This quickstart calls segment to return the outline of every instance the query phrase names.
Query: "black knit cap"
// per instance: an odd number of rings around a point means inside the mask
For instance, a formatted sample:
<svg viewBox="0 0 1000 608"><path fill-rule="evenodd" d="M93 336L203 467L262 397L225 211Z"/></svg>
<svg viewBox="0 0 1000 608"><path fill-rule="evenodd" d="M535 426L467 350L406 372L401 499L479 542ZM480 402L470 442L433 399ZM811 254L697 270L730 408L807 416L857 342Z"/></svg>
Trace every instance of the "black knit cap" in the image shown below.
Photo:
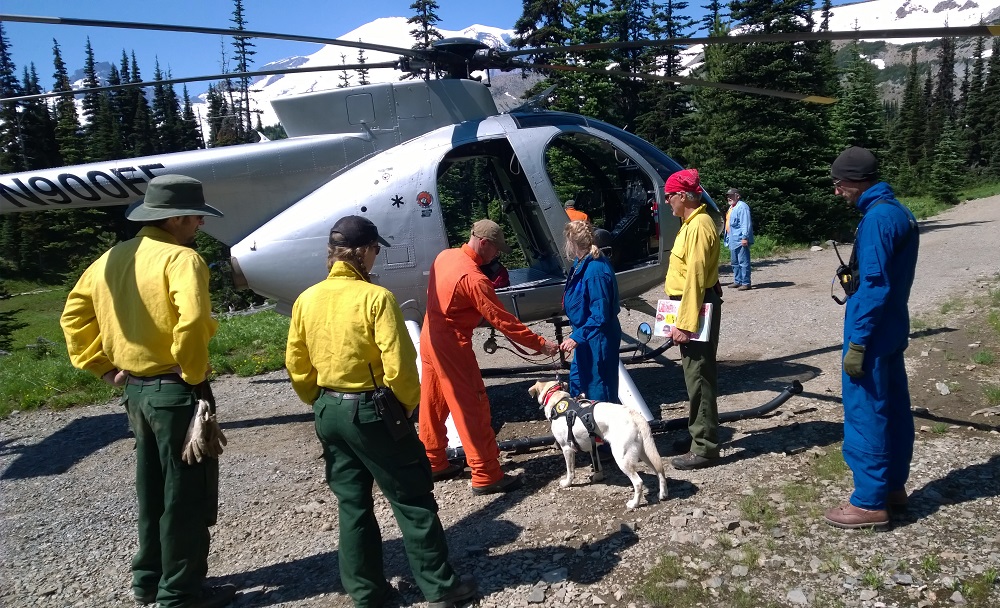
<svg viewBox="0 0 1000 608"><path fill-rule="evenodd" d="M843 151L832 164L831 171L833 179L855 182L863 182L878 178L878 162L873 153L864 147L852 146Z"/></svg>
<svg viewBox="0 0 1000 608"><path fill-rule="evenodd" d="M377 241L384 246L391 246L388 242L378 234L377 226L368 219L360 216L352 215L342 218L335 223L330 232L329 241L330 246L361 247Z"/></svg>

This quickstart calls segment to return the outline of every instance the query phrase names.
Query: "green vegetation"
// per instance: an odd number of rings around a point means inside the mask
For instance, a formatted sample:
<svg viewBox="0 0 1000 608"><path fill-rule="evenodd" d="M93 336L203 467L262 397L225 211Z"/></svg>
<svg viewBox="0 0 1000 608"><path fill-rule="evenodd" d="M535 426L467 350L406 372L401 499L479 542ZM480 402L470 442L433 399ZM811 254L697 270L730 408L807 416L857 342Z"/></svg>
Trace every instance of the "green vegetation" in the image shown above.
<svg viewBox="0 0 1000 608"><path fill-rule="evenodd" d="M686 571L681 557L674 555L663 555L648 574L639 589L640 595L653 605L659 607L682 608L693 608L697 606L724 606L732 608L778 608L780 604L761 597L750 588L734 588L725 586L718 589L718 595L702 587L696 571ZM675 586L677 581L686 581L686 586Z"/></svg>
<svg viewBox="0 0 1000 608"><path fill-rule="evenodd" d="M984 365L992 365L995 361L995 357L994 353L988 350L981 350L976 352L972 358L972 361L977 364Z"/></svg>
<svg viewBox="0 0 1000 608"><path fill-rule="evenodd" d="M849 469L838 446L835 450L832 445L830 450L818 458L812 463L813 475L814 479L819 480L827 479L836 481L842 479Z"/></svg>
<svg viewBox="0 0 1000 608"><path fill-rule="evenodd" d="M932 427L932 432L936 434L945 434L948 429L948 424L941 422L936 422Z"/></svg>
<svg viewBox="0 0 1000 608"><path fill-rule="evenodd" d="M240 376L249 376L280 369L284 366L285 345L288 333L289 319L272 311L266 311L252 315L241 315L220 319L219 330L209 346L210 363L215 373L233 373Z"/></svg>
<svg viewBox="0 0 1000 608"><path fill-rule="evenodd" d="M861 581L865 586L875 590L880 590L884 585L883 577L874 569L866 569L861 577Z"/></svg>
<svg viewBox="0 0 1000 608"><path fill-rule="evenodd" d="M0 358L0 419L7 417L12 410L27 410L42 407L60 408L108 401L117 391L90 374L73 368L68 359L59 320L68 291L65 287L46 287L21 281L6 283L11 293L30 293L0 300L0 313L17 311L16 320L25 326L13 332L11 354ZM287 336L288 319L269 310L258 314L221 319L218 333L210 344L210 362L216 373L231 373L247 376L283 368L284 362L284 347Z"/></svg>
<svg viewBox="0 0 1000 608"><path fill-rule="evenodd" d="M997 569L993 568L989 568L981 574L976 576L970 580L963 582L959 588L966 600L972 608L994 606L995 604L991 602L991 596L997 583L998 575Z"/></svg>
<svg viewBox="0 0 1000 608"><path fill-rule="evenodd" d="M767 526L772 526L776 524L778 520L778 516L774 507L770 502L763 489L757 488L752 494L744 496L739 499L739 506L742 517L749 521Z"/></svg>
<svg viewBox="0 0 1000 608"><path fill-rule="evenodd" d="M995 406L1000 405L1000 385L988 385L983 387L983 391L989 406Z"/></svg>
<svg viewBox="0 0 1000 608"><path fill-rule="evenodd" d="M935 573L940 571L940 564L936 554L929 554L924 556L919 566L920 570L926 578Z"/></svg>

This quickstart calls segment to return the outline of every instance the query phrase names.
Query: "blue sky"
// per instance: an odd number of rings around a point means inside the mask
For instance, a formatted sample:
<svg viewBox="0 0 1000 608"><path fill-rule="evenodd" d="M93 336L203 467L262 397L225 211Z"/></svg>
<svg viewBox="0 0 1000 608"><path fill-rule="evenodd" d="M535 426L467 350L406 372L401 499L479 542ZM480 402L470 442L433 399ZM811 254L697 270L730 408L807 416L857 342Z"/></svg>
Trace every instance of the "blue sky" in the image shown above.
<svg viewBox="0 0 1000 608"><path fill-rule="evenodd" d="M118 63L122 50L135 51L144 79L152 78L155 59L175 77L220 73L222 37L207 35L4 22L3 26L19 73L33 61L44 87L50 88L52 83L52 38L59 42L64 59L70 72L83 67L85 42L89 35L97 60ZM379 17L410 16L412 0L244 0L248 29L328 37L337 37ZM124 2L116 0L1 0L0 13L189 25L225 28L231 26L232 0L167 0L163 2ZM442 28L457 30L476 23L503 28L512 28L523 7L522 0L471 1L467 0L438 0ZM256 39L255 66L289 56L312 54L319 45ZM189 87L193 94L204 90L200 84L194 84ZM703 4L703 0L690 0L692 8ZM410 47L410 41L400 41L399 46ZM232 51L228 37L225 41L227 52ZM835 0L834 4L843 4L847 0Z"/></svg>

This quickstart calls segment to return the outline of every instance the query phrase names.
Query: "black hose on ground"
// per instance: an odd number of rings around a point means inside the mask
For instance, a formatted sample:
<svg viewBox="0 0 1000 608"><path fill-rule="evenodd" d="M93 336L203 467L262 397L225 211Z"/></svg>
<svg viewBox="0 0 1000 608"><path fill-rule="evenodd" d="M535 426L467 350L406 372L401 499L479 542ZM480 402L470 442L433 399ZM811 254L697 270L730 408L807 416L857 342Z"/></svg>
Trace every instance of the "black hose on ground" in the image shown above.
<svg viewBox="0 0 1000 608"><path fill-rule="evenodd" d="M802 393L803 389L802 384L797 380L793 380L792 384L786 387L774 398L766 403L754 408L736 411L720 413L719 418L719 423L726 423L763 416L775 410L795 395ZM553 436L541 436L510 439L498 442L498 447L502 451L522 453L532 448L549 446L553 444L555 440ZM662 432L670 430L679 430L687 428L687 417L670 420L654 420L649 423L652 432ZM448 460L460 460L465 458L465 453L462 447L450 447L446 449Z"/></svg>

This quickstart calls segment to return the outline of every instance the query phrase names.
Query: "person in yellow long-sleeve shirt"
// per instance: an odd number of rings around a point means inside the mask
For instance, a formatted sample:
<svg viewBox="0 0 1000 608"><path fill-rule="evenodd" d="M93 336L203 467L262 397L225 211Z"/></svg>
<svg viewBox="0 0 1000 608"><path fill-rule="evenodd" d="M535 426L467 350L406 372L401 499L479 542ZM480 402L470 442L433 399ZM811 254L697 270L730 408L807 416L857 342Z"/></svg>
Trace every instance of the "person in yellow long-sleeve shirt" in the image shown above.
<svg viewBox="0 0 1000 608"><path fill-rule="evenodd" d="M459 580L448 560L448 548L434 497L430 462L412 424L400 439L393 439L378 413L372 395L374 378L379 386L388 386L410 416L420 400L420 384L416 364L416 351L406 331L403 315L392 293L370 282L369 275L382 246L389 246L372 222L358 215L340 218L330 231L328 250L329 277L304 291L294 302L286 350L286 364L295 392L314 408L316 433L322 444L328 485L337 497L339 516L339 564L342 583L357 608L382 607L392 590L384 575L381 537L372 499L373 483L377 483L390 504L400 528L414 578L432 608L444 608L473 599L478 590L473 580Z"/></svg>
<svg viewBox="0 0 1000 608"><path fill-rule="evenodd" d="M688 427L691 438L690 448L686 453L671 460L672 467L684 470L713 466L719 459L717 388L717 355L721 314L721 289L718 278L720 243L717 229L702 200L702 190L696 168L675 172L665 183L666 200L674 214L683 221L672 246L664 288L668 298L680 301L677 319L670 336L680 347L684 376L689 398L689 414ZM692 336L698 333L700 311L705 302L711 302L714 308L708 342L691 341Z"/></svg>
<svg viewBox="0 0 1000 608"><path fill-rule="evenodd" d="M136 440L136 484L138 501L139 549L132 561L132 590L137 603L156 603L162 608L205 608L228 605L236 592L233 584L204 588L210 540L208 526L215 523L218 493L218 460L212 457L191 465L182 461L181 452L188 426L195 412L198 385L205 382L208 371L208 344L218 327L211 315L208 266L191 246L205 216L221 217L223 213L205 203L201 181L182 175L161 175L150 180L144 199L128 207L127 219L144 224L136 237L111 248L84 272L69 295L61 319L71 362L112 384L125 387L126 409Z"/></svg>

